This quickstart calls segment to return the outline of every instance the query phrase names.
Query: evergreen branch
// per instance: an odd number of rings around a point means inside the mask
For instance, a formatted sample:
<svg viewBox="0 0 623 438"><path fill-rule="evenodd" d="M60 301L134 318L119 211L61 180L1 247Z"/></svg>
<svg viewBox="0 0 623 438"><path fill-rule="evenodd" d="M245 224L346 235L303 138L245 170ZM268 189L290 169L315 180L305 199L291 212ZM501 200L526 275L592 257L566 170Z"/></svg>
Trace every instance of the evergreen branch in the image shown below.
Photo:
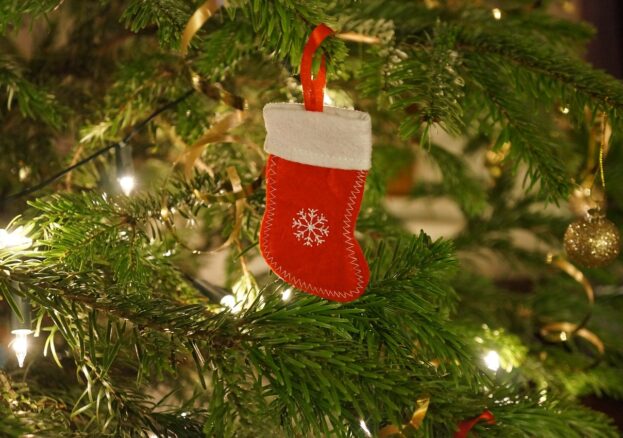
<svg viewBox="0 0 623 438"><path fill-rule="evenodd" d="M518 251L516 244L512 238L512 231L518 229L518 224L521 224L521 229L529 232L545 244L558 246L561 233L567 225L567 218L548 214L543 211L543 200L536 196L527 195L519 199L515 198L512 193L516 185L509 171L505 169L487 195L492 210L487 214L487 218L480 216L469 217L464 230L453 240L457 248L464 251L477 250L483 247L496 251L504 252L508 258L523 258L524 262L535 259L535 254ZM542 265L543 254L537 252L536 259Z"/></svg>
<svg viewBox="0 0 623 438"><path fill-rule="evenodd" d="M449 152L437 145L431 144L428 149L428 154L435 162L438 166L443 177L442 183L446 192L455 199L467 216L475 216L482 212L486 206L487 196L482 187L482 183L476 180L465 162L459 157Z"/></svg>
<svg viewBox="0 0 623 438"><path fill-rule="evenodd" d="M623 379L619 371L618 366L609 366L606 364L601 364L597 367L586 371L586 372L570 374L567 370L562 369L556 372L556 378L564 388L567 391L577 397L593 395L602 398L608 397L617 400L623 400Z"/></svg>
<svg viewBox="0 0 623 438"><path fill-rule="evenodd" d="M542 12L531 11L526 14L511 14L505 17L503 23L495 23L499 27L503 27L505 31L512 30L516 34L517 32L538 38L544 42L556 45L559 49L564 50L575 51L577 44L586 44L595 36L596 32L595 28L588 23L580 21L573 21L561 19ZM483 12L488 15L489 11Z"/></svg>
<svg viewBox="0 0 623 438"><path fill-rule="evenodd" d="M6 86L7 98L7 107L10 111L15 99L22 116L43 122L54 128L60 128L62 124L62 115L68 110L60 105L54 96L42 87L32 82L25 78L21 69L14 60L5 55L0 55L0 85Z"/></svg>
<svg viewBox="0 0 623 438"><path fill-rule="evenodd" d="M42 268L36 271L32 268L28 271L35 276L29 280L24 272L13 270L10 278L23 286L18 289L10 285L6 276L3 280L2 290L27 295L30 299L44 307L54 309L57 305L54 300L43 298L45 291L54 291L56 296L65 298L69 302L78 302L92 309L100 311L119 319L130 321L135 325L166 333L172 333L181 338L190 336L199 340L209 339L218 344L229 344L228 340L213 340L214 328L221 325L213 312L207 311L204 305L182 305L169 299L146 296L140 299L123 291L111 291L104 295L96 292L101 285L100 273L94 272L88 275L84 273L65 273L61 275L50 269ZM25 285L33 288L33 292L25 290Z"/></svg>
<svg viewBox="0 0 623 438"><path fill-rule="evenodd" d="M68 316L67 303L79 303L89 308L102 310L108 317L126 319L142 329L168 333L180 340L194 340L210 352L208 356L218 370L223 370L222 364L240 360L250 361L253 372L247 366L234 376L222 378L240 383L240 375L258 374L269 380L268 386L256 388L270 400L269 409L278 418L286 411L291 421L282 426L291 433L324 431L320 418L326 418L335 427L348 423L355 427L363 414L375 428L385 419L397 421L404 407L412 403L413 392L408 383L417 381L421 391L433 392L438 384L430 378L440 371L459 370L454 364L463 363L461 370L466 373L468 360L461 352L460 342L440 324L437 306L427 303L429 299L441 302L444 289L435 289L435 282L446 276L452 262L448 253L449 247L438 242L429 248L425 237L421 236L408 244L377 254L384 268L374 267L376 281L364 299L350 305L336 304L305 296L286 304L277 293L267 290L248 310L236 317L227 312L209 313L203 305L182 305L154 294L143 297L115 289L100 272L59 273L44 263L27 262L28 267L10 261L10 271L3 270L2 289L24 294L43 307ZM78 348L83 329L72 334L69 324L81 324L77 314L68 321L56 320L64 335ZM375 333L395 333L397 324L402 327L401 336L376 337ZM420 345L418 356L421 362L413 361L410 345ZM433 359L443 361L438 372L428 363ZM353 391L362 386L363 399L353 398ZM250 383L242 387L248 391L255 386ZM222 425L214 424L215 430L223 430ZM363 328L376 327L372 332ZM385 298L390 292L392 300ZM302 399L295 394L305 394Z"/></svg>
<svg viewBox="0 0 623 438"><path fill-rule="evenodd" d="M464 27L457 35L458 48L471 53L470 58L481 56L486 60L489 53L497 56L488 59L492 66L508 62L519 67L529 69L540 75L551 78L565 86L567 90L566 94L572 96L574 92L585 95L594 106L608 111L619 110L623 107L623 85L606 73L593 69L583 61L574 59L568 55L563 54L547 45L524 38L516 38L515 35L504 33L476 33Z"/></svg>
<svg viewBox="0 0 623 438"><path fill-rule="evenodd" d="M579 438L591 436L596 436L612 438L619 436L610 419L606 415L598 413L587 408L559 400L552 400L542 403L535 401L531 403L520 403L516 404L511 402L494 409L498 426L494 432L499 437L522 437L534 431L538 431L539 436L545 438L557 438L561 436Z"/></svg>
<svg viewBox="0 0 623 438"><path fill-rule="evenodd" d="M0 33L3 34L9 29L19 27L23 22L25 17L30 17L34 18L46 14L55 10L62 4L63 0L21 0L19 1L5 1L0 4Z"/></svg>
<svg viewBox="0 0 623 438"><path fill-rule="evenodd" d="M432 398L422 432L424 436L434 437L441 436L451 436L457 430L457 422L453 421L461 411L463 416L462 421L477 417L486 409L492 413L496 424L478 423L472 432L497 437L516 437L535 436L553 438L564 436L579 438L590 436L614 437L618 435L610 419L604 415L544 391L531 394L515 386L500 386L490 392L474 395L460 394L452 401L440 400L436 403ZM462 406L471 406L471 410L465 411Z"/></svg>
<svg viewBox="0 0 623 438"><path fill-rule="evenodd" d="M268 53L274 54L278 59L287 61L290 66L298 66L301 60L302 52L309 34L315 26L321 23L325 23L331 26L332 22L326 14L327 4L323 2L314 2L295 0L272 0L268 1L256 0L239 1L242 12L250 21L257 36L258 46ZM345 58L347 53L344 42L335 38L331 38L322 44L321 49L327 56L327 64L329 71L333 71Z"/></svg>
<svg viewBox="0 0 623 438"><path fill-rule="evenodd" d="M502 20L493 19L489 3L377 1L353 4L315 0L232 0L198 32L189 62L204 78L228 80L228 87L243 87L250 110L240 136L259 144L265 134L257 109L274 97L292 101L300 93L291 76L312 28L324 21L337 31L352 30L380 38L381 44L360 47L346 58L346 44L333 38L321 45L333 74L339 75L345 104L366 109L372 116L376 143L404 152L373 161L358 229L372 274L366 294L351 304L335 304L294 290L288 302L280 294L289 285L262 274L247 300L231 312L200 295L181 273L204 268L175 239L197 237L202 247L224 239L231 227L233 194L222 169L234 164L245 183L254 179L253 193L247 193L240 246L229 255L226 284L235 284L235 295L246 295L249 277L240 278L237 257L253 255L265 196L257 177L262 165L244 148L233 143L205 149L201 159L211 171L187 181L164 179L173 150L193 141L225 108L198 98L189 99L155 129L135 139L142 187L166 186L130 197L107 196L107 162L93 159L95 172L75 172L74 189L99 188L79 195L59 194L32 202L33 251L0 250L0 296L11 293L29 297L47 336L46 347L64 368L51 376L52 361L29 354L29 390L0 376L0 434L134 436L154 433L160 436L363 436L362 420L374 435L383 425L408 423L417 397L430 396L431 405L417 434L428 437L452 436L458 423L490 408L498 424L477 426L481 433L503 436L614 436L614 427L601 416L559 396L597 392L619 397L622 383L613 374L621 365L619 302L597 303L591 327L608 345L602 365L588 372L567 372L583 361L576 352L542 344L534 335L541 318L571 317L584 306L572 280L554 282L535 252L519 248L511 238L518 227L551 244L558 242L563 221L544 212L540 201L565 196L569 155L584 149L584 138L551 135L564 130L548 115L554 107L568 107L576 128L583 125L584 109L609 112L617 132L622 94L620 84L580 62L574 51L592 33L587 26L550 18L525 0L502 5ZM190 85L185 67L174 50L185 23L202 0L103 2L96 8L67 0L62 14L50 14L55 2L24 0L0 5L0 30L19 26L26 16L47 18L45 35L34 37L31 61L23 69L10 56L0 69L3 83L18 82L14 102L30 105L10 114L2 134L10 153L2 169L3 187L30 184L53 172L76 128L83 134L81 152L87 155L116 137L165 98L171 98ZM459 270L451 242L411 236L382 208L388 170L400 168L400 160L411 157L395 132L403 120L402 131L410 137L425 134L432 124L461 135L483 137L470 152L512 142L508 165L528 164L528 181L541 192L518 199L509 182L517 176L506 171L487 194L462 159L433 144L429 152L445 176L429 193L457 197L468 214L466 230L454 241L464 256L492 250L497 259L531 261L538 294L513 294L532 287L491 283L466 262ZM502 366L493 379L480 357L488 349L498 350ZM590 272L593 281L616 284L617 273ZM617 199L617 172L610 165L610 195ZM275 62L284 62L284 80L275 80ZM609 159L616 163L618 144L614 135ZM609 216L619 218L617 202L609 202ZM20 203L9 203L10 215L19 214ZM58 111L60 101L71 103L72 111ZM361 99L356 90L359 85L373 99ZM51 127L68 126L61 139ZM135 37L119 27L119 15L123 25L140 35ZM197 224L182 231L183 218ZM175 391L169 400L157 391ZM508 373L504 361L515 367Z"/></svg>
<svg viewBox="0 0 623 438"><path fill-rule="evenodd" d="M530 7L526 8L501 5L500 10L502 14L500 19L493 19L491 8L467 5L451 16L454 22L469 22L473 23L472 29L477 28L485 33L501 33L507 35L514 35L519 39L533 41L540 41L562 52L566 52L573 57L579 45L587 44L595 35L595 29L588 23L580 21L572 21L554 16L544 11L536 10Z"/></svg>
<svg viewBox="0 0 623 438"><path fill-rule="evenodd" d="M460 77L456 69L460 61L457 53L453 50L455 43L455 33L452 27L441 25L436 26L428 44L413 49L407 59L397 64L390 74L390 81L393 85L388 94L396 98L396 107L405 109L408 116L401 126L401 134L406 137L410 137L416 134L423 122L426 126L424 133L428 132L429 127L434 124L439 124L444 130L458 135L463 129L461 99L462 101L464 80Z"/></svg>
<svg viewBox="0 0 623 438"><path fill-rule="evenodd" d="M511 142L510 156L523 160L528 166L528 176L531 187L538 182L540 186L540 194L545 198L554 202L567 196L570 185L560 153L558 143L550 136L542 117L536 117L527 102L521 101L507 85L503 79L507 77L506 71L501 67L495 66L495 58L487 58L480 54L473 57L465 57L465 63L478 89L489 101L488 115L491 119L502 121L504 125L500 138ZM504 142L498 141L499 145Z"/></svg>
<svg viewBox="0 0 623 438"><path fill-rule="evenodd" d="M25 384L16 384L4 371L0 371L0 433L3 437L12 438L22 437L29 433L34 433L60 436L70 430L62 405L50 397L45 396L35 397L30 394Z"/></svg>
<svg viewBox="0 0 623 438"><path fill-rule="evenodd" d="M187 2L182 2L174 0L155 0L147 2L140 0L131 0L121 18L127 28L133 32L138 32L149 26L156 25L158 30L158 37L160 42L163 46L168 48L175 47L178 43L185 25L193 12Z"/></svg>
<svg viewBox="0 0 623 438"><path fill-rule="evenodd" d="M194 93L194 90L188 90L185 94L155 110L147 118L136 124L128 134L121 140L115 143L110 144L98 150L90 155L39 183L33 186L16 193L9 195L1 201L23 197L40 190L56 181L68 173L88 163L116 147L122 146L126 144L139 132L161 113L169 109L174 107Z"/></svg>
<svg viewBox="0 0 623 438"><path fill-rule="evenodd" d="M204 77L209 78L213 81L222 80L233 75L236 71L238 64L245 58L252 54L256 35L249 23L241 19L242 15L240 13L237 19L225 22L223 25L211 32L201 41L200 45L201 49L193 63L197 70L202 73Z"/></svg>

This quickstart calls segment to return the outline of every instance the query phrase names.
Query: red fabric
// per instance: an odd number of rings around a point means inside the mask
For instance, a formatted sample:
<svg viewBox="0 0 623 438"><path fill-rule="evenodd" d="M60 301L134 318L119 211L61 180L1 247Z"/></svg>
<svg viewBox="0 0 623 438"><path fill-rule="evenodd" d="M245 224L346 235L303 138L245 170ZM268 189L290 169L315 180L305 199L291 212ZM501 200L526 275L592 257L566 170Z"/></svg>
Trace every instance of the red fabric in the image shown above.
<svg viewBox="0 0 623 438"><path fill-rule="evenodd" d="M324 89L326 82L326 69L325 56L322 55L320 68L316 77L312 80L312 67L314 54L324 39L333 34L333 31L327 26L323 24L319 24L312 32L304 48L301 63L301 70L300 74L303 91L305 108L309 111L323 112Z"/></svg>
<svg viewBox="0 0 623 438"><path fill-rule="evenodd" d="M353 300L364 292L369 280L369 269L360 247L354 236L354 231L364 189L367 170L348 170L320 167L290 161L270 154L266 166L266 209L260 229L260 248L263 256L273 271L282 279L300 290L331 300L345 302ZM306 221L310 221L315 225L310 232Z"/></svg>
<svg viewBox="0 0 623 438"><path fill-rule="evenodd" d="M490 411L486 410L477 417L473 419L464 421L459 424L459 430L455 433L454 438L465 438L468 436L469 432L477 423L481 421L485 421L489 424L495 424L495 419L493 414Z"/></svg>

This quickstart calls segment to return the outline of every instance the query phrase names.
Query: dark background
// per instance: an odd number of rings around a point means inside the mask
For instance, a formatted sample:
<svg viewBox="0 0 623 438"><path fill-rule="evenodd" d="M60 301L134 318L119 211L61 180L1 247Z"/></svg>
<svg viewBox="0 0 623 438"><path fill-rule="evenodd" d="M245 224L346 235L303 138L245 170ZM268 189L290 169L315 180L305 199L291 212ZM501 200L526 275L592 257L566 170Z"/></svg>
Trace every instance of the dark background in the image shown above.
<svg viewBox="0 0 623 438"><path fill-rule="evenodd" d="M597 30L597 35L589 45L586 57L588 61L596 67L606 71L619 79L623 79L623 0L581 0L579 6L580 15L582 19L593 24ZM592 396L584 398L584 403L611 416L616 422L619 428L623 433L623 403L611 399Z"/></svg>
<svg viewBox="0 0 623 438"><path fill-rule="evenodd" d="M587 54L587 58L594 66L604 70L620 79L623 78L623 28L622 24L623 18L623 0L582 0L580 3L580 14L583 19L593 24L597 29L597 36L590 44Z"/></svg>

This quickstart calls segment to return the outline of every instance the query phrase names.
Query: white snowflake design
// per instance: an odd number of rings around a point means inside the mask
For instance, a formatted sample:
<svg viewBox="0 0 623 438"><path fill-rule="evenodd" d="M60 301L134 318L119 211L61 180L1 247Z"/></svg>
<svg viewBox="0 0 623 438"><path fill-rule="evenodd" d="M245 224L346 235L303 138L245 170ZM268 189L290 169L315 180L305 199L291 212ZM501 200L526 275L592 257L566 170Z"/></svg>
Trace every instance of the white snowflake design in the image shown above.
<svg viewBox="0 0 623 438"><path fill-rule="evenodd" d="M303 241L305 246L313 247L314 246L318 246L325 242L325 238L329 235L329 230L327 218L316 209L306 208L308 209L301 209L292 220L292 227L294 235L298 241Z"/></svg>

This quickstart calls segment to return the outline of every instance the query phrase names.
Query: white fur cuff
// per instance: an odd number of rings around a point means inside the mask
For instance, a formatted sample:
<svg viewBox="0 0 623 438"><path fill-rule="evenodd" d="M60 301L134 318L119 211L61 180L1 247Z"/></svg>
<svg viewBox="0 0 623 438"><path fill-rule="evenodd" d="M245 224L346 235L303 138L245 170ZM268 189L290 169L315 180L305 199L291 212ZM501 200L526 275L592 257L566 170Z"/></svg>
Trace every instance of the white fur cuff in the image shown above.
<svg viewBox="0 0 623 438"><path fill-rule="evenodd" d="M269 153L291 161L318 166L331 168L365 170L369 169L371 164L371 123L369 115L363 112L325 106L323 112L306 111L302 104L274 103L265 105L263 112L267 133L264 149Z"/></svg>

